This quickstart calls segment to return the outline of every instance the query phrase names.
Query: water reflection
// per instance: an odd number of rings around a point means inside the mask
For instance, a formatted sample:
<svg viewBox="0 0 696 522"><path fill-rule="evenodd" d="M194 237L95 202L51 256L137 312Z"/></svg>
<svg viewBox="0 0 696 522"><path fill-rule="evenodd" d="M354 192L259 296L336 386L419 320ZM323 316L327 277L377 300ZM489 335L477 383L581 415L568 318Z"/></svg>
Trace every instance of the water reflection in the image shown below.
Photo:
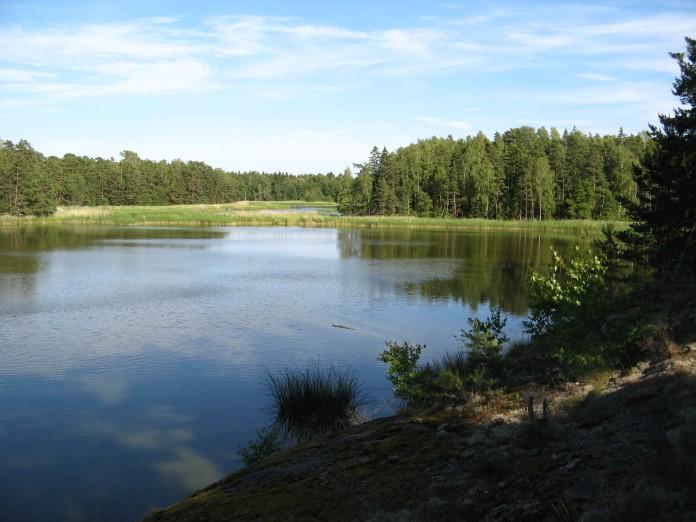
<svg viewBox="0 0 696 522"><path fill-rule="evenodd" d="M369 230L338 230L339 249L342 257L369 260L391 260L400 262L402 275L407 275L393 282L395 290L403 294L435 300L453 300L470 305L475 310L482 302L501 306L505 311L520 315L526 314L528 297L526 280L530 269L539 269L551 263L552 259L551 248L565 255L578 244L588 248L592 241L587 235L572 238L543 234L492 232L466 233L458 232L384 229ZM413 260L422 261L409 268L408 262Z"/></svg>
<svg viewBox="0 0 696 522"><path fill-rule="evenodd" d="M187 371L188 359L167 353L152 353L148 375L123 375L123 385L129 392L105 400L102 391L78 386L85 375L104 373L103 367L121 368L122 360L101 360L98 365L51 377L35 376L3 377L0 402L0 495L3 505L3 520L44 520L49 509L53 520L138 520L148 508L161 507L220 478L237 467L236 441L252 437L247 427L257 425L258 411L245 397L258 395L259 391L254 384L241 380L232 373L214 378L207 374ZM172 359L168 371L156 372L153 362L164 358ZM113 380L117 371L106 375Z"/></svg>
<svg viewBox="0 0 696 522"><path fill-rule="evenodd" d="M150 507L168 504L240 466L236 448L245 444L266 421L267 401L261 390L264 373L285 367L336 364L355 370L372 398L371 413L389 412L391 390L376 356L388 338L428 344L426 358L457 347L454 337L472 315L485 316L491 303L504 306L513 336L526 310L526 271L550 261L550 246L562 251L573 244L565 238L501 233L472 234L407 230L351 230L272 228L190 228L48 227L0 230L0 497L4 521L44 519L47 505L54 520L138 520ZM336 329L333 324L347 325L355 330Z"/></svg>
<svg viewBox="0 0 696 522"><path fill-rule="evenodd" d="M125 227L97 226L62 226L50 225L48 226L18 227L0 227L0 253L19 252L41 252L53 250L68 250L81 249L92 246L101 241L121 242L124 246L132 242L141 245L143 240L153 240L162 241L188 239L208 239L221 238L228 234L225 230L210 228Z"/></svg>

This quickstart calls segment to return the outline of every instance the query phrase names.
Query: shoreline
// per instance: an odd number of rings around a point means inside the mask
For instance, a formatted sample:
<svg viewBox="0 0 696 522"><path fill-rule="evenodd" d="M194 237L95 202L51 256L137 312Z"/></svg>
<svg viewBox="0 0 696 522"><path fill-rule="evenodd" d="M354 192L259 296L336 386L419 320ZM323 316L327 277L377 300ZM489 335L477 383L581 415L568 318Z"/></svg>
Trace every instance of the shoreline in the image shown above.
<svg viewBox="0 0 696 522"><path fill-rule="evenodd" d="M628 227L628 221L574 220L500 220L477 218L450 218L403 216L343 216L326 213L335 211L335 205L328 202L309 202L289 201L285 202L240 202L227 204L150 206L59 207L55 214L47 217L21 216L0 216L0 228L11 227L58 225L159 226L278 226L282 227L295 226L310 228L374 228L379 229L400 228L428 230L542 232L593 233L599 234L605 224L613 224L618 230ZM309 208L317 210L304 211Z"/></svg>
<svg viewBox="0 0 696 522"><path fill-rule="evenodd" d="M691 350L660 361L644 362L622 372L613 371L597 378L565 383L550 388L531 384L484 402L422 413L379 418L281 451L233 473L167 507L152 510L144 520L178 522L193 520L368 520L372 521L421 520L579 520L583 515L594 520L640 520L630 515L642 514L645 506L635 510L635 499L649 497L653 489L673 495L648 506L648 519L658 514L672 521L675 514L694 514L682 499L684 483L676 491L664 477L672 476L688 456L678 441L692 433L688 418L692 415L696 382L696 353ZM550 400L550 418L530 417L523 399L528 395Z"/></svg>

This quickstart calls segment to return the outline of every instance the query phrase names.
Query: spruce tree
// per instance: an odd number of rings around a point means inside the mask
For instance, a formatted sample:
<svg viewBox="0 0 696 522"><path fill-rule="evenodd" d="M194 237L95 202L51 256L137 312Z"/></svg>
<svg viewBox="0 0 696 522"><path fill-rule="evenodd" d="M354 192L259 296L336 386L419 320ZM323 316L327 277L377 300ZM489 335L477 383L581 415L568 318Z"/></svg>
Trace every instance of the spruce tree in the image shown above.
<svg viewBox="0 0 696 522"><path fill-rule="evenodd" d="M686 271L696 274L696 40L686 37L687 53L671 53L680 66L681 74L674 82L673 94L678 96L684 107L675 109L673 115L659 115L661 129L651 125L650 136L655 144L655 148L647 153L640 168L636 169L636 181L638 185L638 203L630 207L632 219L636 220L628 237L633 246L633 253L642 256L653 266L662 271Z"/></svg>

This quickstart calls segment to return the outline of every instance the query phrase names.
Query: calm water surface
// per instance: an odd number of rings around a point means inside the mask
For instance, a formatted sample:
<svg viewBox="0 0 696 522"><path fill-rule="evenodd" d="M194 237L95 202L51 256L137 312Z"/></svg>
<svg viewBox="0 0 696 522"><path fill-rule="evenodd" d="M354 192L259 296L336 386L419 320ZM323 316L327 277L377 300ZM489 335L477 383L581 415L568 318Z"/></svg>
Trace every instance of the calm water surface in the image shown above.
<svg viewBox="0 0 696 522"><path fill-rule="evenodd" d="M426 359L457 348L455 336L471 316L487 317L490 305L502 305L513 337L521 335L521 321L527 311L526 276L529 269L549 263L551 246L562 251L581 240L533 234L271 228L165 228L53 227L0 230L0 502L3 520L136 520L155 507L162 507L240 467L237 451L268 421L268 402L263 390L264 372L316 363L354 368L370 396L370 415L387 414L393 406L390 387L376 356L388 338L427 344ZM348 325L352 330L334 328L332 324Z"/></svg>

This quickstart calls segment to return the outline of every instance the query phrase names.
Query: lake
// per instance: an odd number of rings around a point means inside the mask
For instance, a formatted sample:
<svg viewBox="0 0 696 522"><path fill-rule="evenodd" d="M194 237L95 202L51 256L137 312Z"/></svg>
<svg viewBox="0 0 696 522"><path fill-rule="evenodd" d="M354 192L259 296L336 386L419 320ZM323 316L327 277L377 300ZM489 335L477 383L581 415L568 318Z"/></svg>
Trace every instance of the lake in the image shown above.
<svg viewBox="0 0 696 522"><path fill-rule="evenodd" d="M3 520L137 520L152 508L165 506L241 467L237 449L245 445L270 418L263 383L267 372L310 365L338 365L355 370L369 397L368 415L386 415L395 408L384 365L375 359L387 339L426 344L425 360L458 348L456 336L471 316L486 317L491 305L500 305L508 319L508 335L519 339L527 307L526 274L550 263L552 246L562 252L589 239L525 233L476 233L381 229L54 227L0 229L0 502Z"/></svg>

